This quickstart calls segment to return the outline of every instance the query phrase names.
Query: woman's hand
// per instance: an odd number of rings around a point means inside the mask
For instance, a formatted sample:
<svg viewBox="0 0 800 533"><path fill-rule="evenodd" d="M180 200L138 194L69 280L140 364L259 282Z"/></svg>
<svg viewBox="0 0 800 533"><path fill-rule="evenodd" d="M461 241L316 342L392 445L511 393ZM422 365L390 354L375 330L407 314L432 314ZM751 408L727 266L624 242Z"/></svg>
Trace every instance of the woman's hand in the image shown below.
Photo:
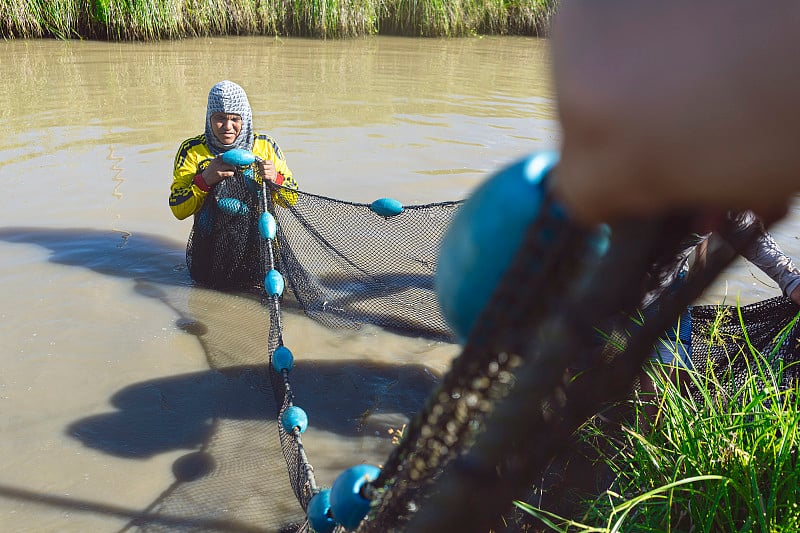
<svg viewBox="0 0 800 533"><path fill-rule="evenodd" d="M233 176L235 172L235 168L231 165L224 163L221 157L218 156L212 160L208 166L202 173L203 180L210 187L224 180Z"/></svg>
<svg viewBox="0 0 800 533"><path fill-rule="evenodd" d="M276 182L277 178L277 171L274 163L272 160L264 159L260 159L258 163L260 167L260 171L263 178L271 182Z"/></svg>

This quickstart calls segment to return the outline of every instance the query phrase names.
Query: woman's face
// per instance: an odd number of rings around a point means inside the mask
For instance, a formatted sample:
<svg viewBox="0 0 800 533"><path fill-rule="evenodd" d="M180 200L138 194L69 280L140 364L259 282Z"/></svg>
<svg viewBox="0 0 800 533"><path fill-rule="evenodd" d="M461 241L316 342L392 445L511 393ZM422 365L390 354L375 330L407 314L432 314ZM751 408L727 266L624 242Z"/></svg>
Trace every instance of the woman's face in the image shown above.
<svg viewBox="0 0 800 533"><path fill-rule="evenodd" d="M215 136L222 144L227 145L233 144L242 129L242 117L237 114L215 113L210 116L212 129Z"/></svg>

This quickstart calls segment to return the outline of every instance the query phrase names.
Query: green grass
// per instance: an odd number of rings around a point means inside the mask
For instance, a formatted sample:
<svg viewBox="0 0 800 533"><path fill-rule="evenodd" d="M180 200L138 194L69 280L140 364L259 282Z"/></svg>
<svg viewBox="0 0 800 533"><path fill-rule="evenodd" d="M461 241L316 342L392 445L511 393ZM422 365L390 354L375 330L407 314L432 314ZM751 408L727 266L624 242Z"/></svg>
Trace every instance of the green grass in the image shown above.
<svg viewBox="0 0 800 533"><path fill-rule="evenodd" d="M7 38L35 38L42 37L148 41L198 36L235 35L302 36L324 38L346 38L380 33L399 35L433 37L450 37L483 34L500 34L539 35L545 32L557 0L224 0L4 0L0 5L0 36Z"/></svg>
<svg viewBox="0 0 800 533"><path fill-rule="evenodd" d="M681 387L659 367L649 372L657 385L657 414L651 429L644 428L643 398L633 398L634 415L616 436L603 433L593 419L581 429L581 437L591 442L605 438L603 460L613 473L614 482L604 494L584 502L581 516L564 518L519 501L517 505L532 514L554 531L569 532L689 532L783 532L800 531L800 463L797 456L800 443L800 396L797 384L785 391L778 387L783 369L768 364L770 354L760 354L749 344L746 334L740 351L728 357L747 357L748 369L743 387L732 387L731 375L716 376L708 368L686 374L696 394L680 394Z"/></svg>

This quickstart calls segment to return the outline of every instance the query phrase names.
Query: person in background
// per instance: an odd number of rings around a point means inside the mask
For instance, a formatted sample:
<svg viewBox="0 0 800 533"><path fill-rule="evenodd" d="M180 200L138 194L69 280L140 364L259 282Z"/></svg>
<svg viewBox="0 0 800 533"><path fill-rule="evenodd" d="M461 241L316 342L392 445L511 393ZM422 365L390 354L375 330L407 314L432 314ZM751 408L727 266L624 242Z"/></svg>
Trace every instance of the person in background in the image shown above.
<svg viewBox="0 0 800 533"><path fill-rule="evenodd" d="M653 265L650 274L649 290L642 303L644 316L658 308L658 297L680 284L691 273L690 262L693 266L702 264L709 239L721 238L731 246L741 255L764 272L777 284L783 295L800 305L800 272L767 231L759 218L751 211L728 211L725 215L730 222L713 233L695 234L684 240L677 254L663 264ZM687 382L682 370L695 368L692 361L692 330L691 307L680 316L676 326L670 329L656 344L650 360L672 366L675 379L679 382ZM646 371L640 377L641 391L645 394L655 394L655 386ZM645 410L651 418L656 412L652 406Z"/></svg>
<svg viewBox="0 0 800 533"><path fill-rule="evenodd" d="M212 288L249 290L262 288L269 258L267 249L259 232L259 220L264 208L260 180L245 176L223 160L223 154L234 149L247 150L256 156L257 176L282 187L270 187L272 200L275 205L289 207L298 201L297 184L277 143L268 135L254 132L252 122L252 111L244 89L235 83L225 80L214 85L209 92L204 133L186 140L181 144L174 161L174 168L169 205L175 217L181 220L194 215L193 226L187 245L187 266L194 281Z"/></svg>
<svg viewBox="0 0 800 533"><path fill-rule="evenodd" d="M289 189L297 189L297 185L278 145L269 135L253 132L252 111L244 89L232 81L224 80L214 85L209 92L204 133L186 140L181 144L174 161L174 168L169 205L175 217L182 220L200 211L207 196L215 185L234 175L234 167L223 162L221 155L227 151L236 148L248 150L256 154L261 175L269 181ZM297 195L286 189L282 189L272 197L281 205L293 205Z"/></svg>

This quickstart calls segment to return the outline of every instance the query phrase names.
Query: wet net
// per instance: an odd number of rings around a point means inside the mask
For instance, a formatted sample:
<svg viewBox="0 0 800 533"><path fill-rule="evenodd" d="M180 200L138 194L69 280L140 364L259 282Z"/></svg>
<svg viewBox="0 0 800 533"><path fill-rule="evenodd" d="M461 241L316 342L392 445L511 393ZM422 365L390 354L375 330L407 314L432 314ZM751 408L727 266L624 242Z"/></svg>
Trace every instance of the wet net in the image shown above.
<svg viewBox="0 0 800 533"><path fill-rule="evenodd" d="M613 238L610 256L617 259L595 265L586 259L591 240L576 227L544 218L531 230L523 250L527 255L511 266L495 297L504 307L487 311L450 369L428 399L378 477L364 492L374 503L361 531L485 531L502 523L512 530L514 523L498 521L513 500L536 483L544 465L568 442L578 424L602 406L625 395L655 339L733 256L729 249L683 289L664 298L661 316L618 344L598 343L595 328L602 323L609 331L622 330L645 294L644 271L676 247L683 234L670 224ZM291 200L276 206L282 187L253 186L239 174L217 186L195 219L187 250L187 264L195 281L217 289L256 292L269 309L269 331L263 347L265 361L282 345L281 304L294 303L311 318L327 326L353 328L373 324L400 333L451 341L455 338L440 313L433 285L439 245L461 202L447 202L405 207L389 213L370 204L352 203L292 190ZM796 305L782 297L739 308L731 306L697 306L692 308L692 345L695 367L712 368L722 382L735 387L754 358L760 358L779 375L781 387L796 385L799 338ZM298 431L288 432L275 425L290 484L302 512L266 530L309 531L304 513L318 489ZM270 402L279 421L294 401L289 375L268 364L253 378L258 390L273 396ZM197 506L210 495L180 482L153 510ZM268 272L278 270L293 298L269 294ZM266 210L273 214L277 230L273 241L264 239L259 219ZM563 370L570 365L581 365L584 378L566 382ZM263 527L265 517L257 512L242 519L256 528ZM588 282L571 284L580 271L593 271ZM490 499L484 496L487 483L498 488ZM531 259L542 265L535 275L530 272ZM247 481L247 486L274 482L262 479ZM642 287L631 291L631 282L639 279ZM518 420L528 420L526 428L519 428Z"/></svg>
<svg viewBox="0 0 800 533"><path fill-rule="evenodd" d="M741 307L731 306L696 306L692 308L692 361L699 373L710 372L715 378L709 382L731 395L743 386L748 376L759 375L766 386L785 390L796 386L800 377L800 332L797 325L798 307L786 297L776 297Z"/></svg>

